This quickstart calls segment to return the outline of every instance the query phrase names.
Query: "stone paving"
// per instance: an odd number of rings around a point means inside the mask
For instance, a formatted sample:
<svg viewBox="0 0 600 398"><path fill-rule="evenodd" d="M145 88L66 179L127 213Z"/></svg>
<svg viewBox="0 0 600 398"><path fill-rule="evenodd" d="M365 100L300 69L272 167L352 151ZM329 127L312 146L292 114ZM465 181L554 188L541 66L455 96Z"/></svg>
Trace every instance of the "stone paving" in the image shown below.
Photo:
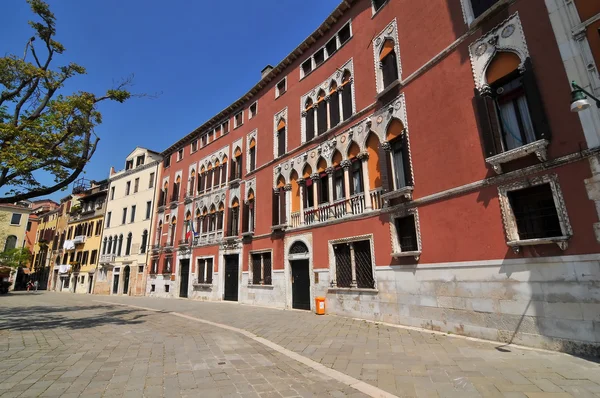
<svg viewBox="0 0 600 398"><path fill-rule="evenodd" d="M171 314L96 303L90 299L99 297L51 293L17 294L0 297L0 397L246 397L272 397L345 396L360 397L365 396L352 388L322 375L312 369L237 333L176 317Z"/></svg>
<svg viewBox="0 0 600 398"><path fill-rule="evenodd" d="M428 332L394 327L336 316L319 316L304 311L285 311L227 303L214 303L172 299L116 297L44 293L0 297L0 396L201 396L255 396L268 397L291 396L363 396L359 391L329 378L311 368L238 333L176 316L171 312L242 329L314 361L399 396L414 397L600 397L600 365L596 362L563 354L523 349ZM155 309L161 312L107 304L106 301Z"/></svg>

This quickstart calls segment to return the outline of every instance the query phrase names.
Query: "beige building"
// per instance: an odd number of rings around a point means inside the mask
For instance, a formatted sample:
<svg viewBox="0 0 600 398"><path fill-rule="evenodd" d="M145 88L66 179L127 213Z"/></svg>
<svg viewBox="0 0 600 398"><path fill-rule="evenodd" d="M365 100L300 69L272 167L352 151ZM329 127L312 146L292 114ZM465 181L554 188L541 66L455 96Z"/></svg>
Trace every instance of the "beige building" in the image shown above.
<svg viewBox="0 0 600 398"><path fill-rule="evenodd" d="M0 205L0 238L1 250L6 251L15 248L24 247L26 242L26 233L29 216L32 210L28 202L25 204L4 204ZM6 280L10 279L14 288L15 282L19 283L22 272L17 273L13 271L10 276L7 272L3 271L0 274L0 280ZM27 265L23 264L24 268Z"/></svg>
<svg viewBox="0 0 600 398"><path fill-rule="evenodd" d="M150 240L158 166L162 158L158 153L138 146L126 159L125 169L117 172L111 167L110 184L100 259L99 270L94 291L95 294L111 294L144 295L145 273L147 261L148 248Z"/></svg>

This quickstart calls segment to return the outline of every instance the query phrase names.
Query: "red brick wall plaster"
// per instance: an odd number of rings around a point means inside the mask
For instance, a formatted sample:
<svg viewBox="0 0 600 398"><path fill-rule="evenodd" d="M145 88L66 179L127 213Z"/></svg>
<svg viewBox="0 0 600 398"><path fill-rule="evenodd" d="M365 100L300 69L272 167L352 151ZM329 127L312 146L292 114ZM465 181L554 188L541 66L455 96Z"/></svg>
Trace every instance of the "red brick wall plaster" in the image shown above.
<svg viewBox="0 0 600 398"><path fill-rule="evenodd" d="M553 134L553 140L549 150L550 158L577 151L585 143L578 119L568 111L569 87L548 18L543 0L519 0L467 40L451 54L404 88L411 139L411 149L416 184L414 193L417 198L493 175L485 164L472 103L474 83L468 53L468 45L515 11L519 12ZM423 4L407 1L391 1L372 19L369 0L360 2L334 26L326 37L318 41L287 69L288 91L276 100L273 88L279 78L258 95L258 115L249 121L244 108L244 126L234 130L232 120L229 134L190 155L187 145L183 162L172 161L171 167L163 172L173 183L175 171L183 169L182 187L186 188L189 163L197 161L242 137L245 170L245 136L258 127L257 162L258 168L273 159L273 115L284 108L288 107L288 153L300 145L300 97L325 80L341 65L353 58L357 111L374 102L376 92L371 40L395 17L398 21L400 53L404 78L413 72L466 31L458 3L448 6L446 1L439 0ZM421 262L456 261L509 257L514 255L506 245L496 190L495 186L480 192L422 207L420 213L424 251ZM536 249L534 255L547 252L555 255L592 252L596 247L589 219L597 219L592 204L586 197L582 180L590 173L583 162L577 166L570 166L558 171L574 229L576 234L566 252L555 252L548 246ZM319 227L313 230L315 259L328 259L327 240L372 232L375 236L375 253L378 265L389 264L391 249L388 224L372 219L345 222L340 226ZM351 18L353 37L331 58L299 82L299 65ZM255 173L257 186L257 235L270 232L271 212L272 166ZM283 264L282 241L268 238L246 244L242 262L247 271L247 249L274 247L274 269ZM183 220L184 205L177 208L178 220ZM489 196L487 207L476 198ZM181 226L177 227L176 242L181 238ZM574 174L564 177L565 170L571 170ZM320 261L315 267L326 266L326 261ZM465 237L459 242L454 242L457 236ZM570 186L568 195L564 185ZM196 249L199 253L207 249Z"/></svg>

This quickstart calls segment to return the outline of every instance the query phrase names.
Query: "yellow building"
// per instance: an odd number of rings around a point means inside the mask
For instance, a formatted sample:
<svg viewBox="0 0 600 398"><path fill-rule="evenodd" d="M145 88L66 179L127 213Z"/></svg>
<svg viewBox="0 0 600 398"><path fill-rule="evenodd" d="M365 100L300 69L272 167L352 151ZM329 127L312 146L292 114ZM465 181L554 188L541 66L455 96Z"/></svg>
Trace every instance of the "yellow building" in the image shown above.
<svg viewBox="0 0 600 398"><path fill-rule="evenodd" d="M69 224L71 207L75 207L79 205L79 200L80 194L72 194L60 200L60 206L58 210L56 222L56 227L52 245L51 268L53 271L49 283L49 289L56 291L69 290L70 286L71 272L65 267L61 267L61 265L68 265L69 259L69 253L64 250L63 246L67 236L67 232Z"/></svg>
<svg viewBox="0 0 600 398"><path fill-rule="evenodd" d="M32 267L41 277L38 281L40 284L39 289L49 288L48 274L54 263L52 253L58 248L58 239L57 228L61 213L61 209L58 207L39 216L36 237L32 252Z"/></svg>
<svg viewBox="0 0 600 398"><path fill-rule="evenodd" d="M32 210L28 205L12 204L2 204L0 207L0 245L0 249L4 251L25 246L25 238L29 215ZM10 280L13 284L13 288L21 282L23 270L17 273L13 272L10 276L6 273L0 274L0 279L5 280Z"/></svg>
<svg viewBox="0 0 600 398"><path fill-rule="evenodd" d="M59 266L59 273L61 272L60 265L67 265L71 267L63 267L63 270L68 269L68 282L63 278L62 292L66 290L75 293L92 293L94 278L98 263L101 243L101 239L108 187L108 180L96 183L92 182L91 187L75 188L74 194L79 195L77 204L70 207L66 236L62 246L63 252L62 262Z"/></svg>

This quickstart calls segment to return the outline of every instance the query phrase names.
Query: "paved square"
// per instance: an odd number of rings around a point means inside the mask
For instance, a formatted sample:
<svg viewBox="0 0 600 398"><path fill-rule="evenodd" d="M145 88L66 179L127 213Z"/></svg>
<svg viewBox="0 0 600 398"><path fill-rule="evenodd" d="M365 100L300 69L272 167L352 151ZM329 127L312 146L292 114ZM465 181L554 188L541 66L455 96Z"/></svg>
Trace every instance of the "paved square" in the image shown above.
<svg viewBox="0 0 600 398"><path fill-rule="evenodd" d="M397 396L410 397L600 397L600 367L598 363L562 354L507 347L497 344L395 327L335 316L317 316L309 312L275 310L229 303L213 303L171 299L116 297L45 293L31 294L18 293L0 297L0 397L96 396L219 397L365 396L352 381L329 375L319 367L332 369ZM377 396L377 389L369 394Z"/></svg>

